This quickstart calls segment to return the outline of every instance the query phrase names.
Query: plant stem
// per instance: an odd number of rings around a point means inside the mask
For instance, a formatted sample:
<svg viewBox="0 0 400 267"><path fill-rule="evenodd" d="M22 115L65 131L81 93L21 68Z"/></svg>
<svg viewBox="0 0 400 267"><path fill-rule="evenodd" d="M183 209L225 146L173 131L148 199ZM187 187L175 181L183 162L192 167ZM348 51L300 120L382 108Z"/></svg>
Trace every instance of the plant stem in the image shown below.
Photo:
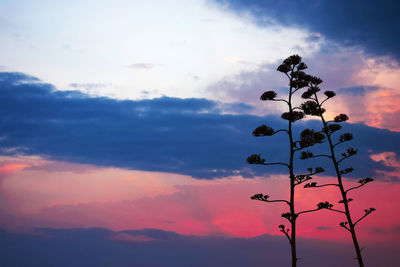
<svg viewBox="0 0 400 267"><path fill-rule="evenodd" d="M362 258L361 251L356 234L355 229L355 225L352 221L349 206L347 199L347 192L345 191L339 167L339 163L336 159L334 150L334 146L331 138L331 134L327 131L327 138L329 143L332 161L334 165L338 181L338 185L340 189L341 194L345 210L345 213L349 227L348 229L350 232L352 237L353 243L356 253L358 262L360 267L364 267L363 259ZM320 115L324 128L328 130L327 123L321 113ZM317 94L313 94L315 95L315 99L319 107L321 108L321 105L318 100Z"/></svg>
<svg viewBox="0 0 400 267"><path fill-rule="evenodd" d="M294 206L295 198L295 187L294 162L294 148L295 150L293 139L292 126L292 122L293 121L289 120L288 129L288 133L290 145L290 156L289 167L290 189L290 198L289 202L291 218L290 222L291 224L291 238L290 242L291 246L292 267L296 267L297 263L296 244L296 223L295 204ZM288 100L289 112L293 112L292 103L292 99L293 89L292 85L293 77L292 72L293 74L293 68L290 77L290 85L289 96Z"/></svg>

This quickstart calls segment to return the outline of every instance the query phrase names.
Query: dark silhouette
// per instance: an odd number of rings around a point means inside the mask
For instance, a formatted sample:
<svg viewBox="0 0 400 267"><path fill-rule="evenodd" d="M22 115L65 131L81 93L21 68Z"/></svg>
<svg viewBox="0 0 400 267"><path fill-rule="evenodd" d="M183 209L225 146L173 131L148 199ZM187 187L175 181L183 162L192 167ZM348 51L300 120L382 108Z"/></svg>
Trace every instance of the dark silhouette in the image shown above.
<svg viewBox="0 0 400 267"><path fill-rule="evenodd" d="M332 186L337 187L340 191L342 199L338 202L344 205L344 211L339 211L346 216L346 221L340 223L340 226L349 231L351 235L356 253L359 266L364 266L360 248L356 234L355 227L359 222L370 214L376 210L373 208L365 209L365 214L360 218L354 222L353 222L350 211L349 204L353 199L347 196L350 191L361 187L368 183L373 181L373 179L368 177L358 181L359 185L354 186L347 189L346 190L342 180L342 176L353 171L352 167L340 169L340 166L343 161L357 154L357 150L351 147L347 148L344 152L340 153L340 160L335 153L335 148L339 145L353 139L353 135L350 133L344 133L334 142L332 138L335 132L339 131L342 127L339 123L347 121L349 117L345 114L339 114L331 121L327 121L324 116L325 109L322 106L327 100L333 98L336 94L332 91L324 91L325 99L320 101L318 97L318 93L321 89L317 86L322 83L322 79L316 78L310 80L309 88L302 95L303 98L308 100L301 105L303 112L307 115L317 116L322 120L323 127L319 134L323 134L327 138L329 146L329 154L315 155L312 152L308 151L303 152L301 159L313 158L319 156L330 158L334 166L337 178L337 183L333 184L328 184L318 185L315 182L306 184L305 188L315 187ZM309 132L313 130L305 129Z"/></svg>
<svg viewBox="0 0 400 267"><path fill-rule="evenodd" d="M307 88L307 92L311 85L319 82L318 78L308 75L302 71L307 68L306 64L302 62L302 58L297 55L293 55L284 60L282 64L278 66L277 70L285 74L289 80L289 91L287 100L283 99L277 99L277 93L273 91L264 92L259 99L265 101L278 101L286 103L289 111L282 114L281 118L288 121L288 129L283 129L275 130L268 126L264 125L260 126L253 131L253 135L257 137L266 136L271 136L279 132L288 134L289 148L289 163L277 162L268 162L258 154L253 154L246 159L249 164L273 165L281 165L288 168L290 183L290 193L289 200L270 200L268 195L260 194L253 195L251 199L272 203L277 202L286 203L289 207L289 211L282 214L282 217L286 218L290 224L290 229L283 225L279 225L280 230L288 239L291 246L292 266L296 266L298 258L296 252L296 220L300 214L312 212L323 209L328 209L340 212L331 208L334 206L328 202L320 202L315 209L295 212L295 187L311 179L313 175L324 171L323 167L307 168L308 173L304 174L294 174L294 154L307 147L323 142L325 138L324 133L311 130L304 130L301 134L301 139L295 141L293 135L293 123L304 118L307 112L302 110L302 106L294 106L293 101L294 94L298 91ZM306 158L311 152L302 151L301 157Z"/></svg>

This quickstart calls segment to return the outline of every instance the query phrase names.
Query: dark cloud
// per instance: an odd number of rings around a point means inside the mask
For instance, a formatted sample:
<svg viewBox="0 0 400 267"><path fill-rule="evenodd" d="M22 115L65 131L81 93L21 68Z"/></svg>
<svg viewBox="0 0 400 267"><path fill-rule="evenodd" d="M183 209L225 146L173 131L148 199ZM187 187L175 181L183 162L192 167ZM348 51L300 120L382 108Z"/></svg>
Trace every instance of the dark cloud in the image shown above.
<svg viewBox="0 0 400 267"><path fill-rule="evenodd" d="M353 86L355 87L343 88L337 89L336 92L338 94L345 94L357 96L363 96L373 91L376 91L380 89L378 87L370 86Z"/></svg>
<svg viewBox="0 0 400 267"><path fill-rule="evenodd" d="M393 0L380 1L368 0L357 0L353 1L339 0L335 1L325 0L244 0L213 0L221 4L236 12L249 11L254 14L258 24L263 25L268 25L277 23L282 25L289 26L302 27L316 33L320 33L327 38L336 41L341 45L363 47L369 53L373 55L383 56L388 55L400 61L400 49L398 44L400 41L400 34L399 30L400 18L397 13L400 8L400 2Z"/></svg>
<svg viewBox="0 0 400 267"><path fill-rule="evenodd" d="M153 229L116 232L106 229L93 228L91 229L37 229L34 234L24 234L10 233L0 229L0 262L2 266L127 266L269 266L286 266L290 265L289 246L283 236L264 235L252 238L236 238L205 236L206 237L180 235L176 233ZM351 245L326 241L298 238L298 253L302 265L312 267L323 266L327 267L354 266L353 251ZM398 246L391 244L384 245L368 245L364 257L369 266L381 266L394 267L399 260L400 253ZM134 241L136 237L149 237L149 241ZM126 238L129 234L133 239L118 239L122 235Z"/></svg>
<svg viewBox="0 0 400 267"><path fill-rule="evenodd" d="M287 171L279 167L249 166L245 161L248 155L259 152L270 161L287 161L287 138L283 133L269 138L252 138L251 133L256 127L265 123L277 129L286 127L286 123L275 114L263 117L242 114L236 115L224 114L224 110L229 108L238 112L249 110L251 106L240 104L224 105L220 103L204 99L182 99L165 97L156 99L135 101L127 100L122 101L103 97L92 97L77 91L56 91L53 86L39 82L36 78L19 73L0 73L0 130L2 154L14 155L19 153L43 156L58 160L151 171L157 171L187 174L199 178L210 178L241 174L248 177L269 173ZM350 162L356 169L355 176L372 175L376 169L392 170L391 166L386 166L369 158L370 154L388 151L399 152L400 144L400 133L392 132L356 124L345 124L346 131L354 133L356 139L352 144L359 149L360 155ZM319 121L296 122L297 135L301 127L321 128ZM314 163L307 161L302 166L310 167ZM324 147L322 145L315 148L318 152ZM325 164L319 161L318 165Z"/></svg>
<svg viewBox="0 0 400 267"><path fill-rule="evenodd" d="M400 233L400 226L395 226L393 227L385 227L387 228L381 227L376 227L371 230L375 233L381 234L392 235L398 233Z"/></svg>
<svg viewBox="0 0 400 267"><path fill-rule="evenodd" d="M319 226L318 225L317 230L323 231L330 230L333 228L329 226L327 226L321 225L323 226Z"/></svg>

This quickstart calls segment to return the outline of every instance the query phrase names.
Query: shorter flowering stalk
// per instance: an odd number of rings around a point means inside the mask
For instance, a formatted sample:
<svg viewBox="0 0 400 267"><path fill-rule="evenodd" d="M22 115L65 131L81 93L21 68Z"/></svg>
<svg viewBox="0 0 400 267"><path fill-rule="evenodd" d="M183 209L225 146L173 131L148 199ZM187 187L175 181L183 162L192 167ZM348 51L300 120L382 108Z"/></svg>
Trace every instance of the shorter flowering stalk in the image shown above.
<svg viewBox="0 0 400 267"><path fill-rule="evenodd" d="M353 139L353 135L350 133L341 134L336 143L332 139L333 134L341 129L342 127L339 123L347 121L349 117L345 114L339 114L331 121L326 121L324 114L325 110L322 106L327 100L333 98L336 94L332 91L325 91L324 94L326 98L320 102L317 93L321 90L318 86L323 82L319 77L313 77L309 83L309 88L302 94L302 98L309 99L301 105L302 109L306 115L317 116L322 120L323 127L321 132L325 135L329 145L330 155L315 155L309 151L302 152L301 159L305 159L320 156L325 156L331 159L334 166L337 178L337 184L332 184L318 185L315 183L309 183L304 186L305 188L312 187L334 186L338 188L340 191L342 199L338 202L344 206L344 211L339 211L346 216L346 221L340 223L339 225L349 231L352 237L353 243L355 249L358 262L360 267L364 267L364 264L358 240L356 234L355 226L362 220L376 210L373 208L365 209L365 214L360 218L354 222L351 216L349 204L353 199L348 197L348 193L352 190L357 189L372 181L372 178L366 178L359 180L360 185L354 186L346 190L343 183L342 177L346 174L351 173L354 169L351 167L340 169L340 164L347 159L357 154L357 150L350 147L340 154L341 158L338 158L335 152L335 148L339 145Z"/></svg>

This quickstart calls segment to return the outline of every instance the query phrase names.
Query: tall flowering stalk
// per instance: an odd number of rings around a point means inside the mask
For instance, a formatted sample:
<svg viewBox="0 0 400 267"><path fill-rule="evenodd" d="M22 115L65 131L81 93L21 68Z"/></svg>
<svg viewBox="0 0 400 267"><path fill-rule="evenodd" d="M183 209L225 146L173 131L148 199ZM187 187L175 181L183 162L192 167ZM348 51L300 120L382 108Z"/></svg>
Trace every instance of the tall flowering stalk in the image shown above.
<svg viewBox="0 0 400 267"><path fill-rule="evenodd" d="M341 164L347 159L357 154L357 150L351 147L349 147L338 156L335 151L340 144L347 142L353 139L353 135L350 133L344 133L334 140L333 138L336 132L342 128L339 123L347 121L349 117L345 114L339 114L332 121L327 121L324 116L325 109L323 108L323 104L328 100L332 98L336 95L333 91L324 91L325 99L321 101L318 96L318 92L321 90L318 85L322 83L321 78L313 77L309 83L308 89L302 95L303 98L308 100L301 105L303 112L307 115L315 116L319 117L322 123L323 127L320 133L323 133L327 138L329 146L329 153L326 155L314 155L312 152L308 151L303 152L302 159L311 158L318 156L324 156L330 158L333 164L337 178L337 183L317 185L317 183L309 183L304 186L305 188L312 187L335 186L340 191L342 199L338 202L343 205L345 211L340 211L345 215L346 221L341 222L339 225L347 230L351 235L357 258L360 267L363 267L364 265L358 240L356 234L356 227L360 221L376 210L372 207L364 210L365 214L358 219L354 221L351 215L349 204L353 199L348 196L350 191L357 189L374 180L369 177L359 180L357 185L346 189L342 177L347 174L353 171L352 167L341 169Z"/></svg>
<svg viewBox="0 0 400 267"><path fill-rule="evenodd" d="M265 92L261 95L260 100L265 101L277 101L287 103L288 111L283 113L281 118L288 121L288 125L286 129L275 130L267 125L260 126L253 131L253 135L257 137L268 136L272 136L279 132L287 134L289 146L289 159L287 163L281 162L268 162L258 154L253 154L246 159L249 164L272 165L280 165L285 166L288 170L290 182L290 191L288 200L273 200L269 199L269 195L259 194L252 195L251 199L272 203L278 202L288 204L289 211L282 214L282 217L286 218L290 224L290 228L283 225L279 225L279 229L287 238L291 247L292 267L295 267L297 263L296 240L296 220L300 214L311 212L323 209L328 209L332 210L333 205L328 202L321 202L317 204L317 208L310 210L301 211L296 213L295 206L295 187L311 179L313 175L324 171L323 167L307 168L308 173L304 174L294 174L294 159L295 153L307 147L323 142L325 135L311 130L303 131L300 140L294 140L293 131L293 123L304 118L305 114L301 107L293 105L293 98L295 93L308 87L312 76L306 74L304 71L307 67L302 61L301 57L297 55L293 55L284 60L277 70L285 74L289 81L289 91L287 99L277 99L277 94L274 90Z"/></svg>

